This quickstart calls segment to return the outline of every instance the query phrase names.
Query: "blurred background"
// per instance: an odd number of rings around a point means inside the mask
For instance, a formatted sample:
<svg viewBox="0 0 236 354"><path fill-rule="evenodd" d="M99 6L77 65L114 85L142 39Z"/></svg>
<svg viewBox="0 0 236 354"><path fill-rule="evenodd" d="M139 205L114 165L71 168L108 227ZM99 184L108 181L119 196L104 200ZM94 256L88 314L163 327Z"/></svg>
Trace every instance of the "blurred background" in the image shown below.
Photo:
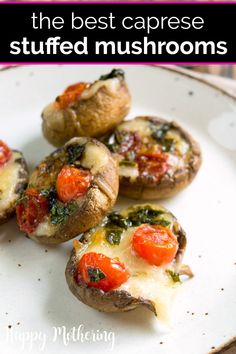
<svg viewBox="0 0 236 354"><path fill-rule="evenodd" d="M213 75L217 75L225 77L232 78L236 79L236 65L197 65L195 66L186 66L184 67L197 72L212 74Z"/></svg>

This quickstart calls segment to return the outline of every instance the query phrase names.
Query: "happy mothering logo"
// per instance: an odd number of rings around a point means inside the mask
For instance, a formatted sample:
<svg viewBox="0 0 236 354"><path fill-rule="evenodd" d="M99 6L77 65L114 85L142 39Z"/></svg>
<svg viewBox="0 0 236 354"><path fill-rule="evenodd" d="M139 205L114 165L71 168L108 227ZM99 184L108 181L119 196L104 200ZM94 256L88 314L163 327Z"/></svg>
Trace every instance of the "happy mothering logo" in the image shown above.
<svg viewBox="0 0 236 354"><path fill-rule="evenodd" d="M19 350L26 351L33 352L36 347L42 352L46 349L48 342L54 343L61 340L64 346L68 346L70 342L78 342L82 343L91 342L102 342L107 344L106 349L109 350L113 350L115 343L115 334L113 331L94 329L87 329L82 323L77 327L73 327L69 329L65 326L52 327L52 333L49 335L48 333L40 331L17 331L12 328L8 328L6 335L6 340L8 344L19 343Z"/></svg>

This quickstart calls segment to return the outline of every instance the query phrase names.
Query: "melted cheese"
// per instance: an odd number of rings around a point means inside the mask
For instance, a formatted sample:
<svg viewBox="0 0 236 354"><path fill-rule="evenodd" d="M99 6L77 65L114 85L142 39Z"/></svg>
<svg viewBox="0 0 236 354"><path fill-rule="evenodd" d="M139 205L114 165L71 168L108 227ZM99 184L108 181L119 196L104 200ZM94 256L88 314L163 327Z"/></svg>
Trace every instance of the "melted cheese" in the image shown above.
<svg viewBox="0 0 236 354"><path fill-rule="evenodd" d="M188 152L189 146L189 145L183 138L176 130L169 130L166 135L166 138L169 139L173 139L175 142L175 147L179 153L180 155L184 155Z"/></svg>
<svg viewBox="0 0 236 354"><path fill-rule="evenodd" d="M119 176L126 177L128 177L134 180L139 176L139 172L138 168L134 166L130 166L120 165L119 168Z"/></svg>
<svg viewBox="0 0 236 354"><path fill-rule="evenodd" d="M168 153L168 166L169 166L168 170L168 174L171 176L173 176L177 169L183 169L185 166L185 160L181 157L174 155L170 153Z"/></svg>
<svg viewBox="0 0 236 354"><path fill-rule="evenodd" d="M118 257L120 261L124 263L130 275L129 279L116 290L124 290L129 292L133 297L141 297L152 301L156 309L158 319L163 322L168 323L169 317L169 311L178 285L174 283L166 272L166 268L170 269L171 265L160 267L150 265L143 259L135 254L131 245L132 236L137 228L135 227L124 230L121 237L121 241L119 245L110 245L105 238L105 230L101 227L99 227L92 236L89 243L77 249L77 256L81 257L83 253L94 252L101 253L112 258ZM173 223L173 219L169 213L169 218Z"/></svg>
<svg viewBox="0 0 236 354"><path fill-rule="evenodd" d="M15 160L22 157L21 153L17 152L13 152L11 159L4 165L0 167L0 213L1 215L1 210L3 211L7 209L14 201L17 197L16 193L15 195L15 190L16 186L19 181L19 170L21 169L21 165L15 162Z"/></svg>
<svg viewBox="0 0 236 354"><path fill-rule="evenodd" d="M55 234L56 230L58 227L57 225L53 225L50 220L49 217L46 217L44 221L40 223L39 224L33 234L38 237L43 236L49 237Z"/></svg>
<svg viewBox="0 0 236 354"><path fill-rule="evenodd" d="M83 91L80 97L82 99L86 100L90 98L97 93L98 90L102 87L106 87L110 92L115 93L119 89L120 85L120 80L117 78L114 78L106 80L101 80L97 81L88 88Z"/></svg>
<svg viewBox="0 0 236 354"><path fill-rule="evenodd" d="M170 129L166 134L166 139L173 139L174 141L176 152L172 153L173 152L167 152L168 158L168 163L169 167L168 172L171 176L179 169L184 169L186 162L186 155L189 149L189 144L181 135L176 129ZM150 122L143 117L138 118L124 122L118 127L118 130L123 131L137 132L142 138L143 145L150 143L150 137L152 133L150 126ZM138 177L139 173L138 168L136 167L120 166L119 175L123 177L129 177L134 180ZM155 148L155 144L153 142L153 149ZM156 142L156 147L159 144Z"/></svg>
<svg viewBox="0 0 236 354"><path fill-rule="evenodd" d="M81 165L85 168L86 168L90 169L92 174L96 174L100 169L108 163L109 158L108 154L102 147L98 146L91 142L88 142L86 145L82 160L81 161Z"/></svg>
<svg viewBox="0 0 236 354"><path fill-rule="evenodd" d="M140 117L140 118L135 119L133 120L127 121L119 125L118 130L123 131L139 132L140 136L148 136L151 134L150 123L146 120Z"/></svg>

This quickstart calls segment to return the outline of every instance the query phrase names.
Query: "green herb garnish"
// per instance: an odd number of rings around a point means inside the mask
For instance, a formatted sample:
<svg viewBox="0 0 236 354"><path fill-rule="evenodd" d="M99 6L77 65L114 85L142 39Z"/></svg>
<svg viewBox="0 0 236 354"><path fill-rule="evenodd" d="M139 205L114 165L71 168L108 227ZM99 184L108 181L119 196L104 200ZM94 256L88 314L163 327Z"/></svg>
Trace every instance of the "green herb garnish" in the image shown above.
<svg viewBox="0 0 236 354"><path fill-rule="evenodd" d="M121 235L124 229L126 229L130 226L132 226L130 222L127 218L125 218L120 214L116 212L112 212L107 216L105 225L104 226L106 230L106 239L109 243L113 245L117 245L119 244L121 239Z"/></svg>
<svg viewBox="0 0 236 354"><path fill-rule="evenodd" d="M50 188L47 189L45 188L40 190L40 194L45 197L48 197L50 193L51 188L50 190Z"/></svg>
<svg viewBox="0 0 236 354"><path fill-rule="evenodd" d="M107 229L106 232L106 240L112 245L118 245L120 244L121 236L123 232L123 229L121 228L116 228L114 229Z"/></svg>
<svg viewBox="0 0 236 354"><path fill-rule="evenodd" d="M52 188L45 189L41 189L40 194L47 198L49 203L49 210L51 210L55 203L57 199L57 195L56 188L54 187L50 187Z"/></svg>
<svg viewBox="0 0 236 354"><path fill-rule="evenodd" d="M68 162L69 164L73 164L74 162L80 158L83 153L85 148L84 145L69 145L66 150L68 155Z"/></svg>
<svg viewBox="0 0 236 354"><path fill-rule="evenodd" d="M106 230L106 239L109 243L113 245L117 245L120 243L121 237L123 230L125 230L129 227L139 226L146 223L152 225L160 225L166 227L170 225L170 222L160 217L165 213L161 210L154 210L149 207L145 207L138 210L131 211L126 218L120 214L116 212L110 213L105 220L104 226Z"/></svg>
<svg viewBox="0 0 236 354"><path fill-rule="evenodd" d="M67 204L66 205L57 200L55 200L52 206L50 211L51 223L54 224L59 224L63 223L68 216L76 210L77 206L78 205L74 202L71 202Z"/></svg>
<svg viewBox="0 0 236 354"><path fill-rule="evenodd" d="M166 138L166 135L170 128L170 124L166 123L165 123L158 127L157 127L153 124L151 124L152 136L162 147L162 150L166 152L172 151L174 147L174 143L175 143L174 139Z"/></svg>
<svg viewBox="0 0 236 354"><path fill-rule="evenodd" d="M136 162L124 159L123 160L119 162L119 166L136 167L137 165L137 163Z"/></svg>
<svg viewBox="0 0 236 354"><path fill-rule="evenodd" d="M113 69L110 73L103 75L100 76L99 80L105 80L114 78L118 77L122 77L120 78L124 79L125 74L123 70L119 69Z"/></svg>
<svg viewBox="0 0 236 354"><path fill-rule="evenodd" d="M116 227L126 229L131 226L132 226L131 222L126 218L124 217L120 214L116 212L113 212L109 214L107 218L108 220L105 226L109 228L113 228Z"/></svg>
<svg viewBox="0 0 236 354"><path fill-rule="evenodd" d="M174 143L175 143L174 139L167 139L167 138L163 140L162 145L162 150L166 152L168 152L173 151L174 147Z"/></svg>
<svg viewBox="0 0 236 354"><path fill-rule="evenodd" d="M181 282L179 274L171 270L166 270L166 272L169 276L170 275L171 278L174 283L179 282Z"/></svg>
<svg viewBox="0 0 236 354"><path fill-rule="evenodd" d="M116 133L112 133L110 136L106 136L103 140L103 142L108 148L111 152L117 152L118 150L118 143L116 137Z"/></svg>
<svg viewBox="0 0 236 354"><path fill-rule="evenodd" d="M159 210L154 210L150 208L146 207L148 208L144 208L137 210L133 211L128 214L128 219L132 226L139 226L139 225L147 223L152 224L160 224L161 220L161 219L158 220L157 218L164 213L163 211Z"/></svg>
<svg viewBox="0 0 236 354"><path fill-rule="evenodd" d="M105 278L105 274L98 268L96 268L88 267L87 269L89 278L91 282L96 282L100 281L100 280Z"/></svg>
<svg viewBox="0 0 236 354"><path fill-rule="evenodd" d="M104 143L108 148L111 152L118 152L119 150L120 145L123 139L122 138L122 134L120 132L116 131L109 136L105 137L105 139L103 141Z"/></svg>
<svg viewBox="0 0 236 354"><path fill-rule="evenodd" d="M152 124L151 123L152 137L159 141L162 141L165 137L166 133L169 131L170 127L171 126L167 123L163 124L158 127L156 125Z"/></svg>
<svg viewBox="0 0 236 354"><path fill-rule="evenodd" d="M108 136L107 136L103 139L103 143L106 145L111 152L120 152L120 148L122 144L124 145L129 144L132 133L125 131L115 131L115 132ZM127 155L127 158L125 159L133 160L135 157L135 153L131 151L128 151L126 155Z"/></svg>
<svg viewBox="0 0 236 354"><path fill-rule="evenodd" d="M151 224L159 225L165 227L167 227L171 224L170 221L168 221L164 219L160 219L158 220L153 220L153 222Z"/></svg>

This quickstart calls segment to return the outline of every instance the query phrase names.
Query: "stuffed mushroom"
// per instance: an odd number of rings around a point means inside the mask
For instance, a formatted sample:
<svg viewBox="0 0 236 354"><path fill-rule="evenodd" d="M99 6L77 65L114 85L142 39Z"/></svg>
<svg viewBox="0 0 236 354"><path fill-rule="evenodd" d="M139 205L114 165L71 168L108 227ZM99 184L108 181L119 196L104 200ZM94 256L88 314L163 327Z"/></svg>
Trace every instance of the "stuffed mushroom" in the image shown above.
<svg viewBox="0 0 236 354"><path fill-rule="evenodd" d="M49 142L55 146L61 146L73 137L82 136L95 137L99 137L114 129L116 125L120 123L128 113L130 109L131 101L130 95L125 81L124 72L119 69L113 69L109 74L101 76L98 80L93 83L89 83L81 82L67 87L63 94L57 97L55 101L47 106L43 111L42 116L43 121L42 126L44 135Z"/></svg>
<svg viewBox="0 0 236 354"><path fill-rule="evenodd" d="M16 150L12 150L0 139L0 224L4 223L15 213L16 205L19 200L24 189L26 188L28 177L27 165L23 156L22 153Z"/></svg>
<svg viewBox="0 0 236 354"><path fill-rule="evenodd" d="M39 164L30 177L28 186L21 200L17 207L17 218L20 229L24 232L32 239L44 244L57 244L68 240L98 224L114 204L118 193L118 176L117 165L106 146L94 139L81 137L72 139L64 146L58 149L46 158Z"/></svg>
<svg viewBox="0 0 236 354"><path fill-rule="evenodd" d="M175 122L170 122L160 118L145 116L141 116L131 120L125 121L118 126L114 132L106 136L103 141L112 152L119 163L120 189L120 194L129 197L139 199L155 199L166 198L174 195L189 185L199 170L201 163L201 153L199 145L186 131Z"/></svg>
<svg viewBox="0 0 236 354"><path fill-rule="evenodd" d="M96 228L84 234L80 240L74 240L74 247L66 268L66 279L71 292L83 303L103 312L119 312L128 311L143 305L164 321L168 315L168 309L176 289L180 283L180 274L192 275L190 268L181 266L182 257L186 246L186 240L185 233L173 214L163 207L158 205L137 205L122 211L110 213Z"/></svg>

